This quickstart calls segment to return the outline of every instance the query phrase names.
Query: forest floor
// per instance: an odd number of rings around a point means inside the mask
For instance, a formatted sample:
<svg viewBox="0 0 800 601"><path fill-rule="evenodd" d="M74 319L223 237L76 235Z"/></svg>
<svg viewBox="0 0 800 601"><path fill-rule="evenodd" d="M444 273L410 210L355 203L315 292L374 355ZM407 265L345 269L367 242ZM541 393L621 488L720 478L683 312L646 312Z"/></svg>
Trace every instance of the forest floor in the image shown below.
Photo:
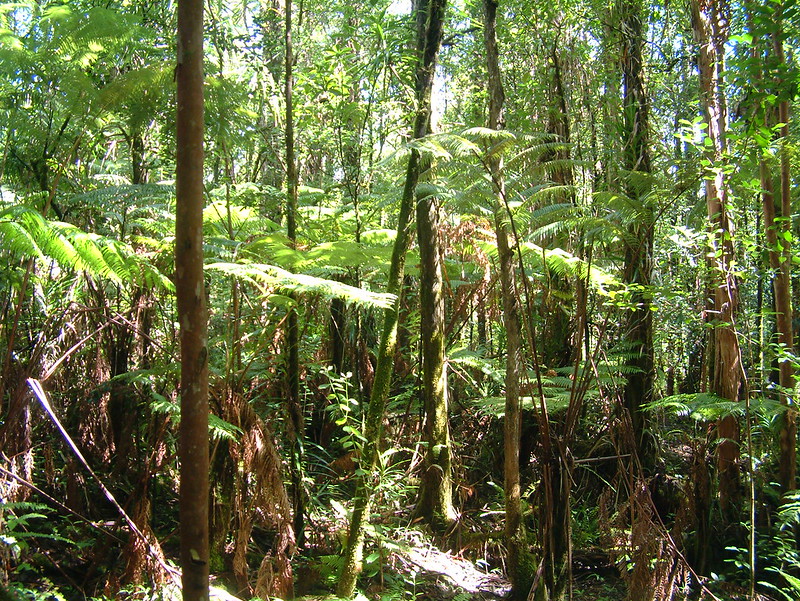
<svg viewBox="0 0 800 601"><path fill-rule="evenodd" d="M486 572L473 562L432 547L415 546L397 552L395 565L405 573L414 575L415 590L411 597L435 601L489 601L506 598L511 588L510 582L495 572ZM623 581L612 575L587 572L576 576L573 583L572 600L577 601L617 601L625 596L626 592Z"/></svg>

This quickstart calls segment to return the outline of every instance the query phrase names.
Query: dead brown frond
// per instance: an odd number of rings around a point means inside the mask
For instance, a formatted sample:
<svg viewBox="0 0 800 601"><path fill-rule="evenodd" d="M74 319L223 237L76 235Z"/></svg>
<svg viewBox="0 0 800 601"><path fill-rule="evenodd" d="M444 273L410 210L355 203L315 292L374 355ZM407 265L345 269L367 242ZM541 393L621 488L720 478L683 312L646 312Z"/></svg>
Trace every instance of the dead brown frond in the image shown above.
<svg viewBox="0 0 800 601"><path fill-rule="evenodd" d="M664 531L663 526L655 513L649 490L645 482L640 480L630 500L631 509L630 514L633 520L630 532L629 546L631 562L627 575L629 599L637 601L668 601L685 598L689 573L688 566L682 560L669 535Z"/></svg>
<svg viewBox="0 0 800 601"><path fill-rule="evenodd" d="M138 536L131 535L121 554L122 561L125 566L123 574L120 580L122 584L140 584L144 581L155 586L163 585L168 579L169 575L165 569L166 561L160 545L150 525L151 507L149 495L144 493L135 495L133 508L131 512L132 519L146 539L145 540Z"/></svg>
<svg viewBox="0 0 800 601"><path fill-rule="evenodd" d="M240 587L262 598L278 597L290 599L293 587L293 580L290 559L295 550L295 543L290 504L283 480L281 459L273 441L274 435L267 422L258 415L242 393L228 391L225 398L220 400L224 419L243 430L240 439L229 442L228 450L232 464L238 466L234 491L232 515L233 532L228 550L232 555L234 573ZM273 533L270 549L265 552L258 568L254 586L250 584L252 570L247 558L253 531L256 526Z"/></svg>
<svg viewBox="0 0 800 601"><path fill-rule="evenodd" d="M698 443L692 448L690 478L682 488L662 474L648 480L644 476L632 450L630 454L632 461L620 463L613 485L602 494L599 501L599 522L604 530L605 545L628 588L628 598L632 601L682 601L690 598L713 598L697 576L696 567L700 550L683 548L684 533L695 530L701 538L711 495L705 444ZM623 415L615 431L616 449L634 449L631 422ZM659 494L660 504L669 507L668 515L673 516L669 528L665 523L665 508L654 502L654 494ZM692 561L687 560L687 552Z"/></svg>

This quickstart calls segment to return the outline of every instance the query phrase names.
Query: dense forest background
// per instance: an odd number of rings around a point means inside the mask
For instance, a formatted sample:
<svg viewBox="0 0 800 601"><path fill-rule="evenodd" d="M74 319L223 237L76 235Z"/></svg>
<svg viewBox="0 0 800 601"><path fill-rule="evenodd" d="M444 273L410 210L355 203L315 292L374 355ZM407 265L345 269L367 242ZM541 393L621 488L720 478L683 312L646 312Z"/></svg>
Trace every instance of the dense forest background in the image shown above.
<svg viewBox="0 0 800 601"><path fill-rule="evenodd" d="M799 301L796 97L800 12L794 1L440 0L345 2L338 0L210 0L192 5L203 26L204 115L204 157L190 154L185 131L185 64L194 49L178 38L178 6L170 0L24 0L0 6L0 599L148 599L175 596L182 575L214 580L214 595L287 599L311 594L376 599L800 599L800 496L796 491L796 305ZM202 278L188 287L187 237L201 232ZM195 308L205 328L190 360L180 344ZM204 474L208 455L209 497L179 497L179 489ZM190 390L203 398L199 417L186 408ZM203 202L202 215L183 200L191 187ZM186 444L189 430L210 448ZM196 527L201 545L185 543Z"/></svg>

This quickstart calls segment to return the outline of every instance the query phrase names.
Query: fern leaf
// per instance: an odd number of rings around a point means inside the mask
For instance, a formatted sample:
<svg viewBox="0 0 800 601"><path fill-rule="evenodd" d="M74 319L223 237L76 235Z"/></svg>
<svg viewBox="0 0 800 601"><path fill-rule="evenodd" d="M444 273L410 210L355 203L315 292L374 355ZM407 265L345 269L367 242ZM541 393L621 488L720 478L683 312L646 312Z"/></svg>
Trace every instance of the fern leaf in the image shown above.
<svg viewBox="0 0 800 601"><path fill-rule="evenodd" d="M390 294L372 292L351 286L335 281L304 274L296 274L276 266L265 264L256 264L226 263L218 262L205 266L208 271L216 271L242 279L251 283L260 289L264 295L269 296L274 288L293 292L299 294L317 294L329 299L338 298L346 302L366 307L385 309L391 306L397 298Z"/></svg>
<svg viewBox="0 0 800 601"><path fill-rule="evenodd" d="M647 404L644 409L648 411L663 410L682 416L689 417L697 421L712 421L728 415L742 415L745 409L742 403L733 402L711 393L698 393L696 394L682 394L665 397Z"/></svg>
<svg viewBox="0 0 800 601"><path fill-rule="evenodd" d="M117 282L130 281L140 275L144 276L148 283L169 290L173 288L171 282L144 259L138 256L130 247L112 239L83 231L71 224L47 221L36 211L20 206L13 206L0 211L0 238L6 251L20 257L29 257L40 260L54 260L62 269L85 271L93 276Z"/></svg>

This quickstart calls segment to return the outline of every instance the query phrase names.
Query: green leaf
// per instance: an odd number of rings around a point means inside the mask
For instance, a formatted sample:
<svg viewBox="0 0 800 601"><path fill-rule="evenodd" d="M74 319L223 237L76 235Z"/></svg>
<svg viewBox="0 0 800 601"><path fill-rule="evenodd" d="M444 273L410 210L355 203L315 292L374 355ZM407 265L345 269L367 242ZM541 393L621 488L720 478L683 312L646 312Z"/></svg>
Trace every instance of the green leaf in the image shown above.
<svg viewBox="0 0 800 601"><path fill-rule="evenodd" d="M293 273L273 265L252 263L228 263L218 262L206 266L206 270L220 272L251 283L260 289L265 296L270 296L275 288L299 294L320 295L329 299L338 298L346 302L373 308L387 308L395 302L396 296L389 294L372 292L335 281L304 274Z"/></svg>

